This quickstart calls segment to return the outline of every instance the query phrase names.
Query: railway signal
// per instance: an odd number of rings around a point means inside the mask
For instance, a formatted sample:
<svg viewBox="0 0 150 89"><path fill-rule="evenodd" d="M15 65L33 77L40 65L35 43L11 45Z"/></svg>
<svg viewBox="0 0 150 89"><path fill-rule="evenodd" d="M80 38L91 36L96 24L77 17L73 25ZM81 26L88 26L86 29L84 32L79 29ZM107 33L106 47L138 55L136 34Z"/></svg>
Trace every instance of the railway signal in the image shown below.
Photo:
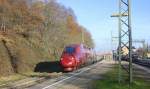
<svg viewBox="0 0 150 89"><path fill-rule="evenodd" d="M122 53L121 55L122 48L126 47L129 51L128 56L129 54L129 61L130 59L129 64L129 81L130 79L129 83L132 83L132 32L131 28L132 30L131 25L131 0L119 0L119 14L114 14L110 17L118 17L118 23L119 35L118 33L119 37L119 48L118 46L119 50L119 78L118 80L120 84L121 80L121 59Z"/></svg>

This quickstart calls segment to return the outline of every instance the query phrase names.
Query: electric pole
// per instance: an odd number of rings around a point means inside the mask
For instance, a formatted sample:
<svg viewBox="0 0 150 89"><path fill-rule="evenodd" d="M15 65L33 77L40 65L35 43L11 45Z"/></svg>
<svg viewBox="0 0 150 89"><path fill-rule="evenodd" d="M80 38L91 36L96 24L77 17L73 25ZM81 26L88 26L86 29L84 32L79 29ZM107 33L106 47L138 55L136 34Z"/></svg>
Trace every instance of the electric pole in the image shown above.
<svg viewBox="0 0 150 89"><path fill-rule="evenodd" d="M114 44L117 40L118 43L118 37L117 36L113 36L113 32L111 30L111 49L113 54L115 54L115 55L113 56L118 56L116 54L115 53L116 49L115 51L116 47L115 49ZM112 59L116 60L116 58L115 57Z"/></svg>
<svg viewBox="0 0 150 89"><path fill-rule="evenodd" d="M83 45L85 43L84 40L84 31L83 29L81 34L82 36L82 38L81 36L82 40Z"/></svg>
<svg viewBox="0 0 150 89"><path fill-rule="evenodd" d="M145 55L146 51L145 53L146 49L146 45L145 40L133 40L133 43L142 43L143 49L144 50L142 56L143 59L145 59Z"/></svg>
<svg viewBox="0 0 150 89"><path fill-rule="evenodd" d="M128 52L129 60L129 83L132 83L132 32L131 28L132 30L131 25L131 0L119 0L119 14L115 14L110 17L118 17L118 21L119 37L119 49L118 47L119 51L119 80L118 78L120 84L121 78L121 61L122 53L121 55L122 49L123 47L124 49L124 47L128 49L129 53Z"/></svg>

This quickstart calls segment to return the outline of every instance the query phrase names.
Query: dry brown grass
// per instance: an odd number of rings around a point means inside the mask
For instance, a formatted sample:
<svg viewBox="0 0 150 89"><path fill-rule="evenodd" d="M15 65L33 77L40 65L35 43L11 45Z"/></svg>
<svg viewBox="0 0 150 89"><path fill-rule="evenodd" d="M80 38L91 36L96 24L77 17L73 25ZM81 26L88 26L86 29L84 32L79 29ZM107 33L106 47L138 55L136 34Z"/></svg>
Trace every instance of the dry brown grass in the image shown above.
<svg viewBox="0 0 150 89"><path fill-rule="evenodd" d="M10 58L6 48L5 47L2 41L0 41L0 75L3 76L7 76L14 73L13 70L12 66L11 65Z"/></svg>
<svg viewBox="0 0 150 89"><path fill-rule="evenodd" d="M42 51L34 47L30 44L28 40L27 40L21 36L16 34L9 34L7 35L0 35L0 76L10 75L14 73L23 73L30 72L34 71L35 65L44 60L42 53L41 55Z"/></svg>

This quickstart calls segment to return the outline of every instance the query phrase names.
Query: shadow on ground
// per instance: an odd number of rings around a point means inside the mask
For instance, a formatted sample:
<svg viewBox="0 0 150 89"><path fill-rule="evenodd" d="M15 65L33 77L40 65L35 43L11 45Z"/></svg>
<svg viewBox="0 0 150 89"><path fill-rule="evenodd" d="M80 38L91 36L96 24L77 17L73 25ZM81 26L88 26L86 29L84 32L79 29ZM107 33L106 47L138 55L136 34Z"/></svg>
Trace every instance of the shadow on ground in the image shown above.
<svg viewBox="0 0 150 89"><path fill-rule="evenodd" d="M48 73L59 72L63 72L63 70L61 66L59 61L54 61L50 62L41 62L37 64L34 70L36 72L42 72L40 73L44 72Z"/></svg>

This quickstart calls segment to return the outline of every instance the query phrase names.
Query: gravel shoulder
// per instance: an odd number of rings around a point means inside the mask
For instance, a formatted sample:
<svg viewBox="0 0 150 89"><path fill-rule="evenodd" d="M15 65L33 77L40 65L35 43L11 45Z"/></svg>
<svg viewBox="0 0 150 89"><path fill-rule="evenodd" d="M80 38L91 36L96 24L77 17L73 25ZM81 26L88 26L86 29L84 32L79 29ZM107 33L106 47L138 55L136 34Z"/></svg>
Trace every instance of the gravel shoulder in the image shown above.
<svg viewBox="0 0 150 89"><path fill-rule="evenodd" d="M104 77L100 76L104 74L108 71L113 67L114 62L109 60L104 60L102 61L97 63L93 65L85 67L73 72L64 74L64 75L60 77L55 79L51 79L44 82L31 87L25 88L28 89L90 89L91 87L92 80L93 81L98 79L102 79Z"/></svg>

